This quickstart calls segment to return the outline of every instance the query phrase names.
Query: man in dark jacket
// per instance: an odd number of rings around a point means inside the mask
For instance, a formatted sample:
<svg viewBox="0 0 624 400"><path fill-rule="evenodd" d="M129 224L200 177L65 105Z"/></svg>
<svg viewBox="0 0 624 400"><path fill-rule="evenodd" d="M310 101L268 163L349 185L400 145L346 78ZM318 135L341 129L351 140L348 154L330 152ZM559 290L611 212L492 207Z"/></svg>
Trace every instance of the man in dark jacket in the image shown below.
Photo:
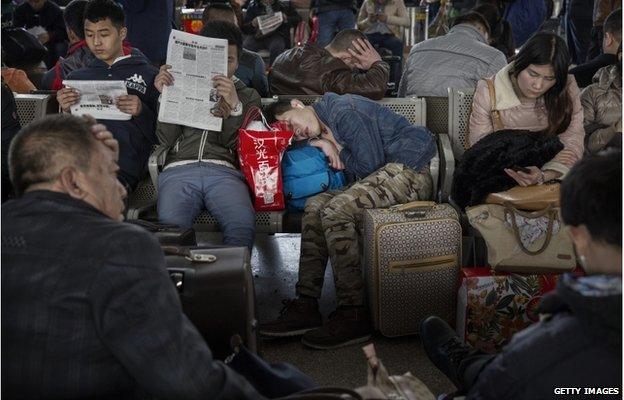
<svg viewBox="0 0 624 400"><path fill-rule="evenodd" d="M36 35L38 40L47 48L49 53L46 62L47 67L51 69L60 55L65 54L67 47L67 37L60 7L53 2L46 0L27 0L26 2L17 7L13 15L13 27L22 27L28 30L32 28L39 27L43 28L45 32L40 32Z"/></svg>
<svg viewBox="0 0 624 400"><path fill-rule="evenodd" d="M2 396L8 398L82 398L255 399L262 398L247 382L222 363L215 360L199 333L183 313L177 293L166 271L166 264L160 245L151 234L134 225L122 223L124 189L117 179L118 144L102 124L94 126L80 118L69 115L55 115L30 124L16 136L11 147L11 177L19 197L2 205Z"/></svg>
<svg viewBox="0 0 624 400"><path fill-rule="evenodd" d="M129 54L124 50L123 41L126 36L126 29L123 25L124 18L123 9L111 0L91 0L85 10L85 33L87 45L96 58L88 67L70 73L67 79L72 80L124 80L129 94L116 99L116 104L119 110L132 116L131 120L103 120L120 144L120 180L131 189L134 189L143 175L152 146L157 143L155 135L155 128L158 93L155 89L153 83L158 71L141 53L132 49ZM71 106L79 101L80 95L76 89L65 87L57 92L57 98L60 106L64 112L69 112Z"/></svg>
<svg viewBox="0 0 624 400"><path fill-rule="evenodd" d="M269 49L270 57L270 64L272 65L275 59L286 49L290 47L290 29L296 27L301 18L293 6L290 1L284 2L277 0L252 0L246 12L243 24L241 28L244 33L249 35L244 42L244 47L252 51L258 51L262 49ZM281 12L282 23L275 29L270 29L266 32L262 32L260 28L261 19L271 16L275 16Z"/></svg>
<svg viewBox="0 0 624 400"><path fill-rule="evenodd" d="M256 91L247 87L233 75L238 65L238 56L242 48L242 37L239 29L231 23L222 21L206 23L201 32L202 36L228 40L228 76L218 75L212 79L221 98L219 105L223 125L220 131L205 130L187 126L158 122L156 133L161 145L168 148L165 166L158 180L158 216L161 221L184 227L191 227L196 216L205 208L216 218L220 225L225 245L245 246L252 251L255 229L255 215L245 178L237 167L238 131L250 106L261 107L260 97ZM155 81L156 87L161 92L163 85L173 85L173 75L167 71L170 66L164 65Z"/></svg>
<svg viewBox="0 0 624 400"><path fill-rule="evenodd" d="M617 53L622 41L622 9L617 9L610 14L605 21L604 25L603 48L603 53L599 55L587 63L579 65L569 71L570 74L574 75L579 87L585 87L591 84L594 76L600 68L618 63Z"/></svg>
<svg viewBox="0 0 624 400"><path fill-rule="evenodd" d="M296 286L297 298L285 301L286 306L277 320L261 325L260 332L263 336L278 337L302 335L302 343L315 349L330 349L368 340L372 332L366 307L359 253L359 241L356 223L365 208L383 208L412 201L430 199L432 195L432 180L427 166L435 153L435 138L426 128L413 126L403 117L375 102L359 96L328 93L319 101L307 107L297 100L273 103L267 110L268 118L288 122L298 140L308 139L311 145L320 148L328 158L333 168L343 170L358 181L345 190L325 192L310 198L305 205L302 228L299 280ZM329 317L328 323L323 325L317 304L321 294L328 257L332 265L338 308Z"/></svg>
<svg viewBox="0 0 624 400"><path fill-rule="evenodd" d="M576 64L580 64L586 61L587 52L591 41L591 30L593 23L592 16L594 4L594 0L566 0L566 7L565 18L567 41L572 63Z"/></svg>
<svg viewBox="0 0 624 400"><path fill-rule="evenodd" d="M556 398L566 395L570 398L622 399L622 392L622 192L622 158L621 149L594 156L589 156L578 162L566 176L561 188L561 211L563 220L569 227L579 261L589 276L576 278L570 275L563 275L558 283L556 292L545 296L538 311L546 317L540 322L516 334L499 355L486 355L464 343L446 323L437 317L429 317L421 324L421 336L424 348L432 362L453 381L461 392L468 392L466 399L489 399L526 400Z"/></svg>
<svg viewBox="0 0 624 400"><path fill-rule="evenodd" d="M384 62L363 33L355 29L346 29L337 34L330 44L323 48L313 44L293 48L281 54L275 62L269 76L269 82L271 94L276 95L321 95L327 92L334 92L340 94L356 94L376 100L383 98L387 89L387 85L389 78L389 66Z"/></svg>
<svg viewBox="0 0 624 400"><path fill-rule="evenodd" d="M321 47L327 46L332 40L337 33L347 29L352 29L356 24L356 15L358 8L355 0L312 0L310 7L311 9L311 15L317 15L319 23L319 32L317 40L317 44Z"/></svg>

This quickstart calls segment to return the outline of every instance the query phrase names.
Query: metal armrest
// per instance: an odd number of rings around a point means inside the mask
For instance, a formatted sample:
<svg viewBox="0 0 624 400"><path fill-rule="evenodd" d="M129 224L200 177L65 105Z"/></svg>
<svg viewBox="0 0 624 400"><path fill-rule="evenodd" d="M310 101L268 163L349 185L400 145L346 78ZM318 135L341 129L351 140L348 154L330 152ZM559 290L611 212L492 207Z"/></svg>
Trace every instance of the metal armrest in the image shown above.
<svg viewBox="0 0 624 400"><path fill-rule="evenodd" d="M450 195L451 189L455 166L455 161L449 136L446 134L438 134L438 141L440 158L441 176L439 202L446 202Z"/></svg>
<svg viewBox="0 0 624 400"><path fill-rule="evenodd" d="M439 151L436 146L436 151L434 155L430 161L429 168L430 174L432 178L433 187L432 194L435 201L439 200L438 192L440 175L440 160Z"/></svg>
<svg viewBox="0 0 624 400"><path fill-rule="evenodd" d="M157 190L158 184L158 175L165 164L166 158L169 148L163 146L159 146L152 152L149 158L148 163L148 169L152 183Z"/></svg>

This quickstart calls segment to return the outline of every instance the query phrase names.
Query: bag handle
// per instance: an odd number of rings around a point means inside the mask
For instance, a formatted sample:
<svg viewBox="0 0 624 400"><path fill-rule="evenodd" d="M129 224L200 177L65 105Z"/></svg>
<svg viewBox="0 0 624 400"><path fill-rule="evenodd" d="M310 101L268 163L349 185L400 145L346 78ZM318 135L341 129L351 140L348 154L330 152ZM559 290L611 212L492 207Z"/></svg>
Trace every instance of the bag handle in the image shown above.
<svg viewBox="0 0 624 400"><path fill-rule="evenodd" d="M321 387L302 391L285 397L279 398L283 400L335 400L341 399L348 400L363 400L363 397L358 393L353 390L344 388L334 387Z"/></svg>
<svg viewBox="0 0 624 400"><path fill-rule="evenodd" d="M509 203L505 203L505 215L510 214L513 234L518 244L523 252L529 255L538 255L545 251L551 241L552 237L555 215L556 212L550 204L546 209L531 213L525 213L518 210ZM533 219L545 216L547 213L549 218L546 236L543 244L539 250L532 251L527 248L521 240L518 227L516 221L516 214Z"/></svg>
<svg viewBox="0 0 624 400"><path fill-rule="evenodd" d="M504 126L500 117L500 114L498 110L496 110L496 94L494 84L494 78L489 79L485 79L487 84L490 97L490 102L492 109L490 113L491 115L494 131L499 131L504 129Z"/></svg>
<svg viewBox="0 0 624 400"><path fill-rule="evenodd" d="M388 209L394 212L401 212L410 210L418 208L431 208L435 207L438 203L431 201L414 201L408 203L392 206Z"/></svg>
<svg viewBox="0 0 624 400"><path fill-rule="evenodd" d="M256 106L250 106L245 116L243 122L241 126L244 130L248 125L249 123L256 120L261 119L264 124L269 130L273 130L269 125L266 120L260 108Z"/></svg>

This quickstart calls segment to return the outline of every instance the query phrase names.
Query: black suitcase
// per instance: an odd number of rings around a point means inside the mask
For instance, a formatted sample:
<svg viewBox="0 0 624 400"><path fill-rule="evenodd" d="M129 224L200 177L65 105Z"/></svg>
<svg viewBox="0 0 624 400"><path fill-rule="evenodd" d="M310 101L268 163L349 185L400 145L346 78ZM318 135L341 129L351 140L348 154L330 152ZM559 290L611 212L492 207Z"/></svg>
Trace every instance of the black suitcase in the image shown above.
<svg viewBox="0 0 624 400"><path fill-rule="evenodd" d="M248 249L244 247L176 247L164 246L168 271L179 293L184 312L203 336L216 358L224 359L231 354L230 341L231 337L236 334L240 335L247 348L253 352L257 352L257 322L255 306L255 293Z"/></svg>
<svg viewBox="0 0 624 400"><path fill-rule="evenodd" d="M156 237L161 245L190 246L195 246L196 242L195 231L191 228L182 228L176 225L162 223L136 219L134 220L129 220L126 222L140 226L149 231L155 234Z"/></svg>

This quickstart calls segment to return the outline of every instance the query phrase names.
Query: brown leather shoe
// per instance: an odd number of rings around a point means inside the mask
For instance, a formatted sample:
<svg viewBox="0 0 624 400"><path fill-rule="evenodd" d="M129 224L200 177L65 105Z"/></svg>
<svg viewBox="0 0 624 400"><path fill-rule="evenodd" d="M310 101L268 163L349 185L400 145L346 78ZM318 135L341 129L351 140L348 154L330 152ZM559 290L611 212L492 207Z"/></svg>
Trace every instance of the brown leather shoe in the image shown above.
<svg viewBox="0 0 624 400"><path fill-rule="evenodd" d="M302 343L307 346L316 349L331 349L367 341L371 338L372 330L370 323L368 310L364 307L356 307L345 309L339 308L330 315L327 324L320 328L306 332L302 338Z"/></svg>
<svg viewBox="0 0 624 400"><path fill-rule="evenodd" d="M280 312L280 316L276 320L261 324L259 331L260 335L268 337L288 337L302 335L312 329L322 326L322 318L319 311L317 298L296 298L291 300L282 300L284 306Z"/></svg>

